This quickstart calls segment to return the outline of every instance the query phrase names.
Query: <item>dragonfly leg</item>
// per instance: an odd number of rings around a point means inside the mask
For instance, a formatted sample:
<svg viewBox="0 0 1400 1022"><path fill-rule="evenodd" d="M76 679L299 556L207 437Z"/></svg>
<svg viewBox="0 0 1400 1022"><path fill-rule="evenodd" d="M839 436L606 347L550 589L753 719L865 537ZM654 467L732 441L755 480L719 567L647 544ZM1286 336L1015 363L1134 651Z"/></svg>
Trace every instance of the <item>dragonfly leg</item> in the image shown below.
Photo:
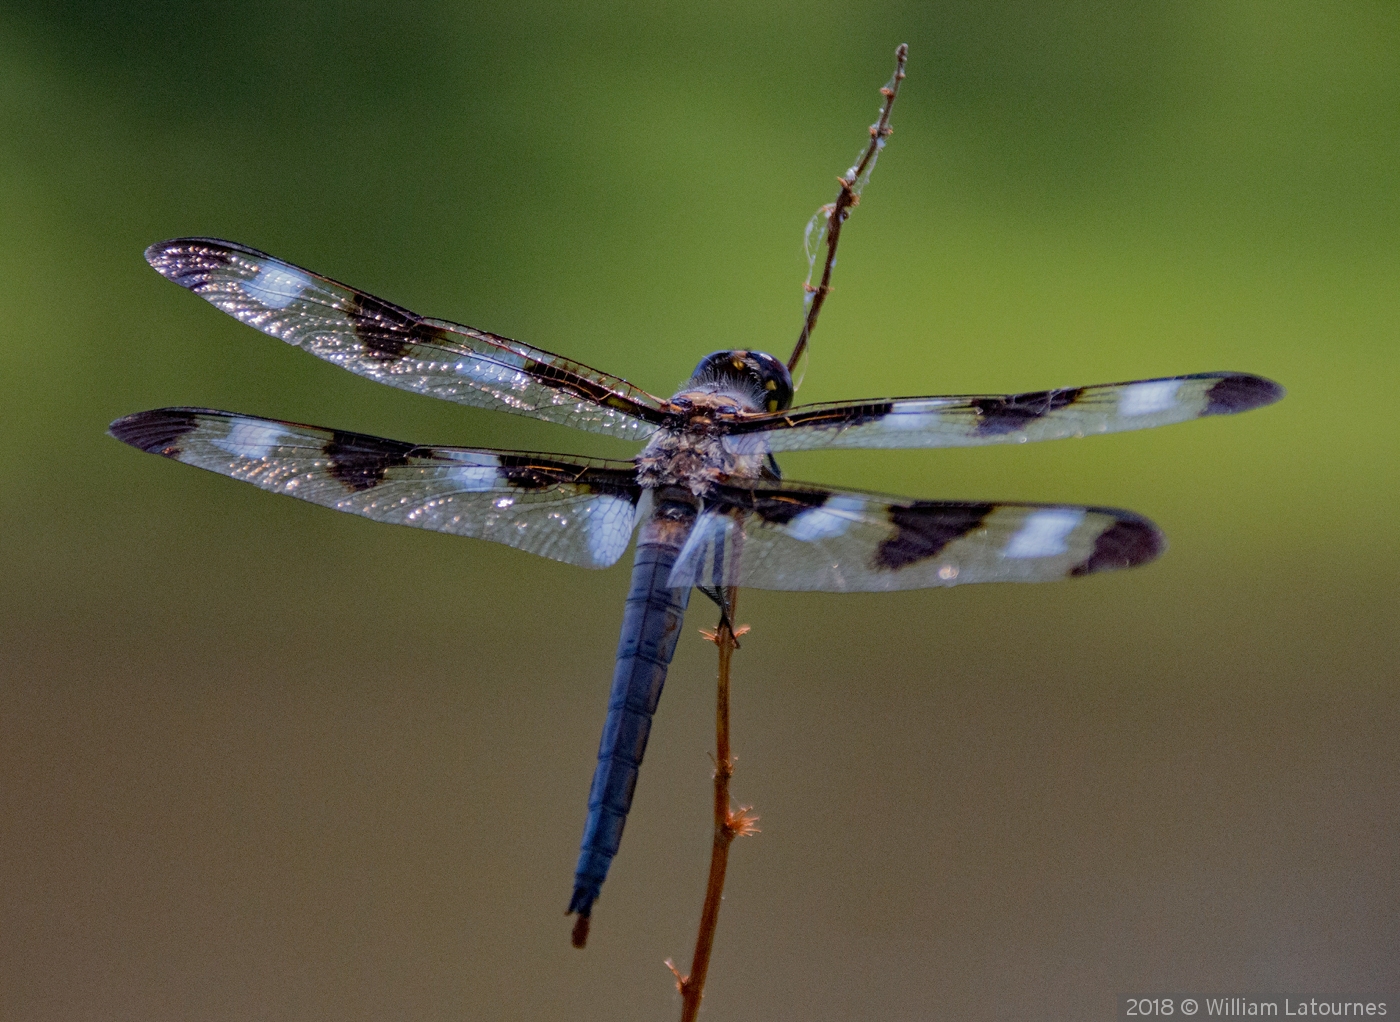
<svg viewBox="0 0 1400 1022"><path fill-rule="evenodd" d="M729 629L731 633L735 631L731 616L731 606L726 597L724 589L718 586L711 587L703 586L697 586L696 588L719 607L721 614L720 627Z"/></svg>

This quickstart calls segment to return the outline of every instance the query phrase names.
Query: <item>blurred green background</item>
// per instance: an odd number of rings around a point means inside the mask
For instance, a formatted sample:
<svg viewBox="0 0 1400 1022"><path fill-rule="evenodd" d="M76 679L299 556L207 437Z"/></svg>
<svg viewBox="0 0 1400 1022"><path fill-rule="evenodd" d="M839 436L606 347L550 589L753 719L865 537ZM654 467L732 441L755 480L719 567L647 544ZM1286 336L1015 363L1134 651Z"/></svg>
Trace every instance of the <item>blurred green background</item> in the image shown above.
<svg viewBox="0 0 1400 1022"><path fill-rule="evenodd" d="M628 456L625 444L377 387L247 329L152 274L140 254L151 241L195 233L239 240L424 312L528 340L668 394L716 347L789 350L800 322L801 229L860 147L900 41L912 48L893 139L849 228L800 399L1011 391L1218 369L1257 371L1290 389L1275 408L1149 432L1031 447L789 456L787 475L924 497L1058 500L1133 507L1164 527L1172 549L1148 569L1057 585L856 596L746 592L739 617L755 629L735 661L736 799L757 806L764 833L735 846L705 1018L1111 1018L1118 993L1158 990L1357 992L1400 989L1400 756L1396 386L1400 379L1400 9L1390 2L555 4L3 3L0 7L0 335L4 362L0 597L0 1017L19 1019L669 1019L680 1010L663 958L689 962L708 855L714 651L694 633L714 616L697 600L656 723L629 827L582 955L569 948L566 906L629 567L591 573L485 544L366 523L143 455L104 436L107 421L138 409L193 403L428 442Z"/></svg>

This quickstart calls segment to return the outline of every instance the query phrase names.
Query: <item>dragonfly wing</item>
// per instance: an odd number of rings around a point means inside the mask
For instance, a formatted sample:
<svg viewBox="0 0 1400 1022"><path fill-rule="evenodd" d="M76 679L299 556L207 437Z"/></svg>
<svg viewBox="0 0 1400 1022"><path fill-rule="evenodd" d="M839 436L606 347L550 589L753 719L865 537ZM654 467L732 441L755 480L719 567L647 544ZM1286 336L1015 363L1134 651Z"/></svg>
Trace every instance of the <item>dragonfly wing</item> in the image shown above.
<svg viewBox="0 0 1400 1022"><path fill-rule="evenodd" d="M1044 504L919 501L859 492L836 491L800 482L752 488L720 487L712 492L671 574L671 585L742 586L765 589L845 592L902 590L978 582L1042 582L1138 565L1154 559L1164 548L1164 539L1153 523L1133 512L1110 508Z"/></svg>
<svg viewBox="0 0 1400 1022"><path fill-rule="evenodd" d="M421 446L365 435L200 408L167 408L130 415L111 424L109 433L133 447L251 483L260 488L375 520L497 542L571 564L599 568L614 564L630 543L640 491L632 464L467 448Z"/></svg>
<svg viewBox="0 0 1400 1022"><path fill-rule="evenodd" d="M1240 373L1206 373L1193 375L997 396L922 397L839 402L801 406L777 413L737 413L722 425L730 431L725 444L736 453L748 454L836 448L904 448L972 446L1066 438L1150 428L1212 415L1232 414L1271 404L1285 395L1282 386L1261 377Z"/></svg>
<svg viewBox="0 0 1400 1022"><path fill-rule="evenodd" d="M157 271L244 323L364 377L399 388L468 405L511 412L631 440L643 440L668 418L658 399L617 378L525 344L462 325L422 317L406 309L244 246L214 239L182 238L150 246L145 257Z"/></svg>

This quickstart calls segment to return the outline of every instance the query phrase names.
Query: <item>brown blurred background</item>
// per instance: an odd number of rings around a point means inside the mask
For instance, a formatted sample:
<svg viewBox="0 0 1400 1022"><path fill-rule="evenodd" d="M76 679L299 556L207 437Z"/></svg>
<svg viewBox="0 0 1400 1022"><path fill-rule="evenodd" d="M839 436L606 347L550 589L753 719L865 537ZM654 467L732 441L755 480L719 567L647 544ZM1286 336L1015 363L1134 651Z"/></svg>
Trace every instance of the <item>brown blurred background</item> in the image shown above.
<svg viewBox="0 0 1400 1022"><path fill-rule="evenodd" d="M103 436L108 420L144 408L194 403L414 440L627 456L625 444L379 388L242 327L149 271L140 251L156 239L202 233L249 243L419 310L521 338L669 394L705 352L735 344L788 352L800 321L801 229L860 147L898 41L912 46L894 137L848 230L801 400L897 394L1001 392L1215 369L1258 371L1290 388L1277 407L1148 433L994 450L789 456L787 475L923 497L1059 500L1133 507L1164 527L1172 549L1147 569L1070 583L853 597L746 592L739 617L754 627L735 663L736 798L758 807L763 833L736 846L704 1015L713 1019L1111 1018L1118 993L1153 990L1398 990L1400 758L1396 383L1400 381L1400 12L1392 3L813 3L528 5L102 3L0 4L0 341L4 356L0 627L0 1018L25 1019L670 1019L680 1009L662 958L689 961L708 854L714 651L694 633L714 617L697 599L658 716L630 823L583 954L569 948L566 906L629 569L589 573L486 544L373 525L143 455Z"/></svg>

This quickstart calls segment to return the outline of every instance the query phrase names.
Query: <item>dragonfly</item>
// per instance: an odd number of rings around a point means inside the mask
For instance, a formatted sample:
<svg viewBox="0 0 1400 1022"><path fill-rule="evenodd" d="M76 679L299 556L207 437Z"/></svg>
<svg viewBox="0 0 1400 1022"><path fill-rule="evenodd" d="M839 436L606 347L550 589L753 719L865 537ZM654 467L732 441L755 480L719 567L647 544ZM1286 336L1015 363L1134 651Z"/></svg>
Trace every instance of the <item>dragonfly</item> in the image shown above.
<svg viewBox="0 0 1400 1022"><path fill-rule="evenodd" d="M585 568L606 568L620 559L636 536L634 562L568 913L588 918L620 845L651 727L693 589L721 604L727 587L834 592L892 591L988 582L1044 582L1139 566L1161 554L1165 538L1150 520L1129 510L1068 504L918 500L783 479L775 455L793 451L981 446L1115 433L1246 411L1279 401L1284 389L1257 374L1216 372L1006 395L939 396L841 401L793 406L793 380L784 361L764 352L735 349L707 354L678 392L665 399L577 362L483 330L430 318L248 247L215 239L183 238L155 244L145 254L153 269L243 323L370 380L461 404L517 414L641 444L639 454L625 461L452 446L432 446L206 408L172 407L140 412L111 422L109 434L136 448L332 509L379 521L490 541Z"/></svg>

